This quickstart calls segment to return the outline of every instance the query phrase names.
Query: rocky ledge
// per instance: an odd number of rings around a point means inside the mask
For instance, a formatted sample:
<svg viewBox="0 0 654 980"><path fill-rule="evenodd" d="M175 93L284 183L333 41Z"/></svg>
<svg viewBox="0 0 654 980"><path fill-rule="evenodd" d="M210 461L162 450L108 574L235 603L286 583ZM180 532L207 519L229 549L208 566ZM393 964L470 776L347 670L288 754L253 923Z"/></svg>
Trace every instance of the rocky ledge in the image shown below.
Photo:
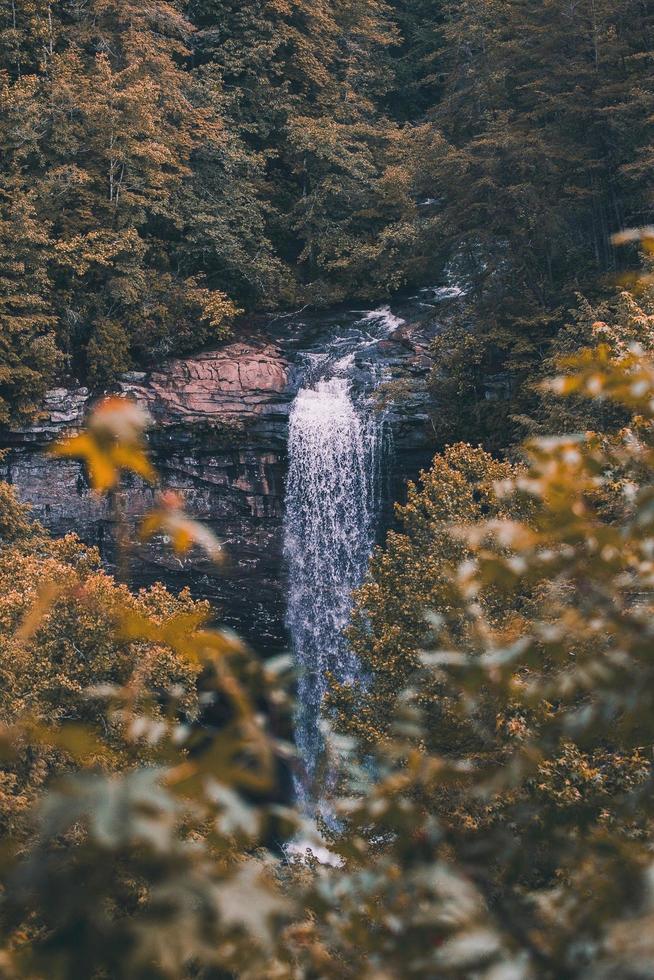
<svg viewBox="0 0 654 980"><path fill-rule="evenodd" d="M146 405L155 422L149 437L152 454L165 485L183 492L189 512L209 524L224 543L230 557L226 567L215 569L202 556L176 557L161 540L139 547L133 556L134 584L140 586L160 579L176 590L188 584L196 596L213 600L222 621L253 641L263 653L275 652L285 645L282 531L288 416L301 375L298 331L290 326L286 335L256 336L192 357L172 360L149 372L124 375L117 389ZM79 427L94 396L82 387L49 391L40 418L31 426L0 433L0 444L8 450L0 465L0 477L12 483L34 514L55 536L74 531L86 542L97 546L110 568L114 558L113 511L91 491L82 467L74 461L55 459L47 454L47 446L65 431ZM392 416L396 447L389 495L397 497L405 480L430 459L427 417L419 397ZM381 341L375 356L385 363L389 378L424 373L428 368L423 333L415 334L403 327ZM153 490L136 480L127 482L120 493L121 510L133 522L153 504Z"/></svg>

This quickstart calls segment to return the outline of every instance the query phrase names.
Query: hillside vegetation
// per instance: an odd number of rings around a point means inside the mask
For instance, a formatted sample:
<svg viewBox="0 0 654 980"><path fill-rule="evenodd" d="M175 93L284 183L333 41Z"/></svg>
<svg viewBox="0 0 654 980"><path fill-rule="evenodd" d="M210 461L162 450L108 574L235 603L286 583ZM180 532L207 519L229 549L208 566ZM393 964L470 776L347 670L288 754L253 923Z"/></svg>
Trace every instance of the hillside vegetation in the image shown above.
<svg viewBox="0 0 654 980"><path fill-rule="evenodd" d="M60 0L3 0L0 4L0 150L4 162L0 182L0 421L33 413L45 386L71 375L101 387L135 363L145 364L214 343L232 329L237 312L384 295L407 283L430 284L450 278L469 290L461 322L477 331L474 397L484 399L484 382L499 371L508 377L502 407L479 421L480 436L504 446L517 435L511 417L531 404L526 384L579 290L596 289L600 277L616 267L607 234L624 225L640 225L651 211L652 81L653 12L639 0L525 3L520 0L349 0L255 0L246 4L229 0ZM455 362L462 340L454 327L445 347Z"/></svg>

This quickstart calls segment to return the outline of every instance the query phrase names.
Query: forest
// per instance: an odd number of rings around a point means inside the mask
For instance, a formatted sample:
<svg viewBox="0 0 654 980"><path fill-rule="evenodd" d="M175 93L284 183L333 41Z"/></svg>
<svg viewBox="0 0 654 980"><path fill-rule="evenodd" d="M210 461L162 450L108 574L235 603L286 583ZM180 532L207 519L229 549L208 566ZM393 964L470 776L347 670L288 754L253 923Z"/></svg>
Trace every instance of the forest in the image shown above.
<svg viewBox="0 0 654 980"><path fill-rule="evenodd" d="M29 980L649 980L654 968L654 1L627 0L0 0L0 978Z"/></svg>

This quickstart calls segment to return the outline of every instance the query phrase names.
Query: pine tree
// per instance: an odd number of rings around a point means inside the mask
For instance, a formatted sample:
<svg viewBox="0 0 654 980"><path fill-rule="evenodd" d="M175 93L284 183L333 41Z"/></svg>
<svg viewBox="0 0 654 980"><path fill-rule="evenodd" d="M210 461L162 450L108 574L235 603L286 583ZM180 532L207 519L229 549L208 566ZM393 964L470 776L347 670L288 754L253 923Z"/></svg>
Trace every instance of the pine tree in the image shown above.
<svg viewBox="0 0 654 980"><path fill-rule="evenodd" d="M651 157L653 88L650 74L644 71L654 42L654 14L648 6L629 0L617 3L589 0L572 5L556 0L535 4L512 0L455 0L426 18L434 43L433 58L440 82L438 102L425 114L434 130L433 151L426 159L425 177L433 184L431 218L424 226L427 242L469 292L468 322L474 322L478 347L488 367L486 383L499 371L507 372L510 382L504 404L504 418L532 410L529 377L545 355L578 290L597 292L598 277L615 271L615 256L610 247L610 233L627 223L647 221L653 203L646 171ZM504 446L516 438L517 430L508 421L490 444ZM455 429L445 435L450 439L461 434Z"/></svg>
<svg viewBox="0 0 654 980"><path fill-rule="evenodd" d="M36 215L33 198L16 180L3 179L0 188L0 422L7 423L11 418L26 419L37 409L48 384L55 379L63 365L63 356L57 345L55 333L56 320L51 307L51 287L47 267L51 246L47 228L43 228Z"/></svg>
<svg viewBox="0 0 654 980"><path fill-rule="evenodd" d="M298 277L297 296L323 302L359 293L375 293L394 288L407 278L408 243L416 216L410 143L395 123L380 110L393 76L389 51L396 38L390 8L379 0L342 4L327 0L318 2L236 4L222 0L198 0L190 6L198 29L198 59L218 70L226 93L225 111L231 127L265 164L266 190L270 199L267 238ZM396 193L388 192L394 181Z"/></svg>

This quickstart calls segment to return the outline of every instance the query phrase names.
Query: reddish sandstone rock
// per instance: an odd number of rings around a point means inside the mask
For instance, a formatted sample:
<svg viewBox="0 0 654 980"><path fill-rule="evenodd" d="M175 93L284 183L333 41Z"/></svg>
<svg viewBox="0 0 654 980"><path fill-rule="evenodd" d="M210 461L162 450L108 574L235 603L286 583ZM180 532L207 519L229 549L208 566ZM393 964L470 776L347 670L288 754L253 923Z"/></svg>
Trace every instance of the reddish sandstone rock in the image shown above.
<svg viewBox="0 0 654 980"><path fill-rule="evenodd" d="M211 420L248 421L262 415L285 414L288 401L287 393L290 370L289 364L276 347L265 344L233 343L219 350L168 362L163 370L155 371L142 381L135 383L128 381L122 383L121 388L147 404L154 417L165 425Z"/></svg>

